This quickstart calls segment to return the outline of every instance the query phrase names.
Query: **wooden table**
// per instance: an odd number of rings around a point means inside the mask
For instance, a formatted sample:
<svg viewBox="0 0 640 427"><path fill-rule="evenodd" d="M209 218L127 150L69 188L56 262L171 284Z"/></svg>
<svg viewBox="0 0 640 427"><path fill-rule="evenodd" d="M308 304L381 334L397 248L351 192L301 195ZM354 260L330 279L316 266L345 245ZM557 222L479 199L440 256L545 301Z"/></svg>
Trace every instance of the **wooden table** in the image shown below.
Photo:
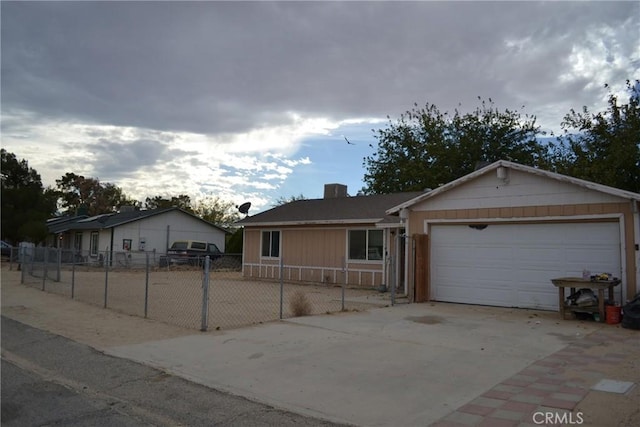
<svg viewBox="0 0 640 427"><path fill-rule="evenodd" d="M613 302L614 298L613 291L614 287L621 283L620 279L606 280L594 280L584 279L580 277L564 277L550 280L559 289L559 305L561 318L564 319L566 311L577 312L597 312L599 315L599 322L605 322L605 304L604 291L608 289L608 295L609 301ZM589 306L583 307L570 305L566 305L565 300L565 288L570 288L572 295L576 289L586 288L598 291L598 306Z"/></svg>

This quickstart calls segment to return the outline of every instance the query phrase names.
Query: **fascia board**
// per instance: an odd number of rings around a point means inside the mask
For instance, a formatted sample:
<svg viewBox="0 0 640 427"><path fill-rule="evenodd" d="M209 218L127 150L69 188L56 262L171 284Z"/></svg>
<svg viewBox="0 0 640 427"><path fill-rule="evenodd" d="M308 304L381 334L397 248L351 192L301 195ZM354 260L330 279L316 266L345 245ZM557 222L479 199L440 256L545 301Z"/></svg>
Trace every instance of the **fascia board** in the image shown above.
<svg viewBox="0 0 640 427"><path fill-rule="evenodd" d="M240 225L242 226L247 227L275 227L286 226L309 225L344 225L368 223L376 223L382 220L382 218L369 218L365 219L336 220L323 220L301 221L272 222L246 222Z"/></svg>

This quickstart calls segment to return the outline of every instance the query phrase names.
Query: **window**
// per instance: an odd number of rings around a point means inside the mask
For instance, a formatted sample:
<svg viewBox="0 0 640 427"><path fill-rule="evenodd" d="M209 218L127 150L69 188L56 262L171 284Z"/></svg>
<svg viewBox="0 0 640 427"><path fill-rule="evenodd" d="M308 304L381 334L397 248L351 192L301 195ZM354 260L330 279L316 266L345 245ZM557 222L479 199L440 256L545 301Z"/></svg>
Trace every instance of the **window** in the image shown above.
<svg viewBox="0 0 640 427"><path fill-rule="evenodd" d="M262 231L262 242L261 255L264 257L271 257L275 258L279 257L280 247L280 231Z"/></svg>
<svg viewBox="0 0 640 427"><path fill-rule="evenodd" d="M74 234L74 249L78 251L81 251L82 249L82 241L83 233L79 232Z"/></svg>
<svg viewBox="0 0 640 427"><path fill-rule="evenodd" d="M206 250L207 248L207 243L205 242L192 242L191 245L191 249L198 250Z"/></svg>
<svg viewBox="0 0 640 427"><path fill-rule="evenodd" d="M354 260L382 260L383 254L383 230L372 229L374 230L349 230L349 259Z"/></svg>
<svg viewBox="0 0 640 427"><path fill-rule="evenodd" d="M97 256L98 254L98 239L99 233L96 231L92 231L90 237L90 255L93 256Z"/></svg>

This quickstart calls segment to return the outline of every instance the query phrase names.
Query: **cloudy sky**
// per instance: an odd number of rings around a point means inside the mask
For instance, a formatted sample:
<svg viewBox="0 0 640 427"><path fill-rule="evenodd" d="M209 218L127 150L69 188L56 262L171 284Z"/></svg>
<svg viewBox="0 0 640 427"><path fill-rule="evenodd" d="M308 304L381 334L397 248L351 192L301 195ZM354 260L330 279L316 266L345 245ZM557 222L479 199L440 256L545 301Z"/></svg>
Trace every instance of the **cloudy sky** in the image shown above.
<svg viewBox="0 0 640 427"><path fill-rule="evenodd" d="M605 82L620 91L626 79L640 78L640 3L636 2L193 2L1 2L1 146L40 172L44 185L51 185L68 171L116 184L134 198L188 194L193 200L212 195L237 203L252 201L252 214L269 207L278 198L302 194L309 198L321 197L323 183L346 183L352 196L363 186L363 158L373 153L376 142L372 129L379 129L414 105L436 104L441 111L474 110L478 96L491 97L499 108L519 109L536 116L544 130L558 130L562 117L572 108L605 109Z"/></svg>

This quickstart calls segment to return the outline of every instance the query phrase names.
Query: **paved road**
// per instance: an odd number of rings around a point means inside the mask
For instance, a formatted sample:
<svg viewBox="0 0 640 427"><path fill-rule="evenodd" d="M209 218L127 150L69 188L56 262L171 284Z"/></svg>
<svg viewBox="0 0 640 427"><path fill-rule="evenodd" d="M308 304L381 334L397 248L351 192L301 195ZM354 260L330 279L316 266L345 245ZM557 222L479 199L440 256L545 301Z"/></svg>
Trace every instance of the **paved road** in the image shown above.
<svg viewBox="0 0 640 427"><path fill-rule="evenodd" d="M218 425L223 426L336 426L332 423L291 413L202 386L131 361L105 355L87 346L30 326L2 317L2 359L1 422L3 426L30 426L34 425L67 426L112 426L175 426L179 425L198 426Z"/></svg>

